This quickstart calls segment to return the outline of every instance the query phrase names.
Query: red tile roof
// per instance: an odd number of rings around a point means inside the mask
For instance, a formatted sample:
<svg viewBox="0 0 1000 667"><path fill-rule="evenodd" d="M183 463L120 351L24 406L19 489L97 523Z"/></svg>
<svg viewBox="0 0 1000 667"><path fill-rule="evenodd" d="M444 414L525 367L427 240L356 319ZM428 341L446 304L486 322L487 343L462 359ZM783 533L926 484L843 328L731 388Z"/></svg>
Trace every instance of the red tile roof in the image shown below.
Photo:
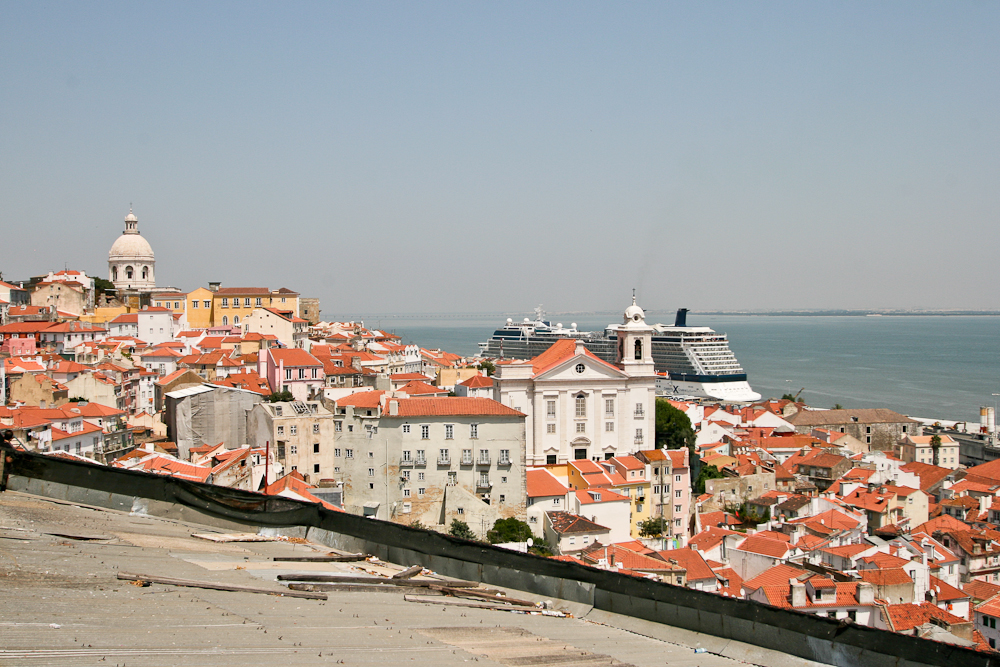
<svg viewBox="0 0 1000 667"><path fill-rule="evenodd" d="M285 367L300 367L323 366L322 362L304 350L299 348L269 348L268 353L272 355L275 363L283 362Z"/></svg>
<svg viewBox="0 0 1000 667"><path fill-rule="evenodd" d="M783 558L793 547L788 543L766 537L759 537L755 535L749 537L736 547L739 550L768 556L776 558Z"/></svg>
<svg viewBox="0 0 1000 667"><path fill-rule="evenodd" d="M559 496L565 496L569 489L561 483L548 471L544 469L535 469L526 471L526 477L527 497L532 498Z"/></svg>
<svg viewBox="0 0 1000 667"><path fill-rule="evenodd" d="M531 360L533 372L536 377L542 374L558 365L576 357L576 340L570 339L559 339L544 352ZM588 348L583 348L583 355L600 366L613 370L617 374L621 375L622 371L616 367L598 358Z"/></svg>
<svg viewBox="0 0 1000 667"><path fill-rule="evenodd" d="M708 580L716 580L715 574L699 552L689 548L680 549L666 550L657 552L657 555L665 560L673 559L682 567L687 571L687 581L690 582Z"/></svg>
<svg viewBox="0 0 1000 667"><path fill-rule="evenodd" d="M872 569L863 569L858 572L859 577L863 580L874 585L879 586L895 585L913 583L913 579L903 569L896 567Z"/></svg>
<svg viewBox="0 0 1000 667"><path fill-rule="evenodd" d="M890 629L896 632L905 632L928 622L933 618L945 621L950 624L963 624L969 622L964 619L949 613L928 602L920 602L919 604L911 603L885 605L888 617Z"/></svg>
<svg viewBox="0 0 1000 667"><path fill-rule="evenodd" d="M437 398L391 399L399 402L398 417L443 416L500 416L525 417L524 413L520 412L491 399L485 398L453 397Z"/></svg>

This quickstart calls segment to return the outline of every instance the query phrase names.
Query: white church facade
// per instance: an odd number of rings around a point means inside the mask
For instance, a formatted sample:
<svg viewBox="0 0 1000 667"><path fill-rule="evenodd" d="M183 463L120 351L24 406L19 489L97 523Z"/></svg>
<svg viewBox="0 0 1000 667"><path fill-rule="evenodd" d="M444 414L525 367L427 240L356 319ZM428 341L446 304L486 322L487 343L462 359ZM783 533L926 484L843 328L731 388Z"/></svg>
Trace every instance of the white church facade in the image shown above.
<svg viewBox="0 0 1000 667"><path fill-rule="evenodd" d="M526 466L556 464L579 459L604 460L654 447L656 373L651 353L652 328L645 324L644 313L633 300L633 304L625 311L623 325L618 329L619 341L617 363L612 365L596 357L580 341L569 339L558 340L545 352L529 361L497 365L494 394L495 400L526 414Z"/></svg>
<svg viewBox="0 0 1000 667"><path fill-rule="evenodd" d="M137 218L130 209L129 213L125 218L125 229L112 246L109 253L109 278L120 295L129 292L151 292L156 290L155 277L155 258L151 245L139 234Z"/></svg>

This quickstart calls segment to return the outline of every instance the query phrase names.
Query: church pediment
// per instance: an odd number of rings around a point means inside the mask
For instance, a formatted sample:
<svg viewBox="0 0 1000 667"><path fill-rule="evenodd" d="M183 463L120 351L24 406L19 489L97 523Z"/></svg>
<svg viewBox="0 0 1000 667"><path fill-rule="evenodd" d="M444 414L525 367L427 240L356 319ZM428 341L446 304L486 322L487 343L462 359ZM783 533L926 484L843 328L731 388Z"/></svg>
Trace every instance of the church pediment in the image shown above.
<svg viewBox="0 0 1000 667"><path fill-rule="evenodd" d="M624 372L600 360L581 354L568 359L538 375L533 379L540 381L584 382L594 380L623 379L629 377Z"/></svg>

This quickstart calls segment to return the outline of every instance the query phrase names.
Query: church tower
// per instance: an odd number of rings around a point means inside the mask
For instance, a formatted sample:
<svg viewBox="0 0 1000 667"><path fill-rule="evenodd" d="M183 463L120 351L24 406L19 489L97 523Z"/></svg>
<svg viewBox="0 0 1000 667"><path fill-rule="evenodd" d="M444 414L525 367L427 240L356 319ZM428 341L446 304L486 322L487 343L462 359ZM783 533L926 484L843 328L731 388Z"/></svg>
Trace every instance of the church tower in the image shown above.
<svg viewBox="0 0 1000 667"><path fill-rule="evenodd" d="M137 218L130 209L129 213L125 218L125 229L112 246L109 253L109 279L121 295L127 292L150 292L155 290L155 257L150 245L139 233Z"/></svg>
<svg viewBox="0 0 1000 667"><path fill-rule="evenodd" d="M639 376L655 376L655 366L652 355L652 339L653 329L646 324L644 311L636 304L636 300L633 293L633 303L624 311L623 322L617 329L618 342L617 355L617 365L634 377Z"/></svg>

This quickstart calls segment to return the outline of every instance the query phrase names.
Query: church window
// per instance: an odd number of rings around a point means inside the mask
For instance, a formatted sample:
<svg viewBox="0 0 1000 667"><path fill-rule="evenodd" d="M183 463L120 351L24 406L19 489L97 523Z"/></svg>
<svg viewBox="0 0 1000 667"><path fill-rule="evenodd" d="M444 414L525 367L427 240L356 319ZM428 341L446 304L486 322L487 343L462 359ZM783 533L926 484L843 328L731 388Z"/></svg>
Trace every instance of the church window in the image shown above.
<svg viewBox="0 0 1000 667"><path fill-rule="evenodd" d="M118 267L116 267L118 266L112 267L112 279L113 281L117 281L118 277Z"/></svg>
<svg viewBox="0 0 1000 667"><path fill-rule="evenodd" d="M583 394L579 394L581 395L576 396L575 403L575 416L578 418L586 418L586 396Z"/></svg>
<svg viewBox="0 0 1000 667"><path fill-rule="evenodd" d="M144 280L148 280L148 276L149 272L148 266L144 266L142 270L142 279Z"/></svg>
<svg viewBox="0 0 1000 667"><path fill-rule="evenodd" d="M642 351L642 340L636 340L635 345L634 360L640 360L643 358Z"/></svg>
<svg viewBox="0 0 1000 667"><path fill-rule="evenodd" d="M577 364L575 367L576 372L581 374L585 372L585 365L581 363L582 364Z"/></svg>
<svg viewBox="0 0 1000 667"><path fill-rule="evenodd" d="M133 277L133 267L129 266L127 266L125 270L126 275L126 279L131 280Z"/></svg>

